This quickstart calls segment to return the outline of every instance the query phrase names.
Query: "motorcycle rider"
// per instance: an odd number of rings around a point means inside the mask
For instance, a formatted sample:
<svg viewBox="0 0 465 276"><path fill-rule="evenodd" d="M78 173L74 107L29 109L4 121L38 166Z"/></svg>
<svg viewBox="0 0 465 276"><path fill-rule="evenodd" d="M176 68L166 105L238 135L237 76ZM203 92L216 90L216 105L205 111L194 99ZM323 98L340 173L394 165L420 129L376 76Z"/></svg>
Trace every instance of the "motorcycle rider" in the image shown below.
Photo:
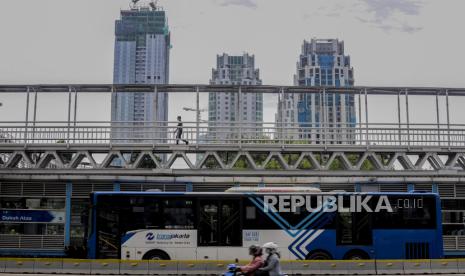
<svg viewBox="0 0 465 276"><path fill-rule="evenodd" d="M254 276L256 271L263 266L264 262L262 257L263 253L262 248L258 245L251 245L249 248L249 253L252 257L252 259L247 265L238 267L238 270L244 275L250 276Z"/></svg>

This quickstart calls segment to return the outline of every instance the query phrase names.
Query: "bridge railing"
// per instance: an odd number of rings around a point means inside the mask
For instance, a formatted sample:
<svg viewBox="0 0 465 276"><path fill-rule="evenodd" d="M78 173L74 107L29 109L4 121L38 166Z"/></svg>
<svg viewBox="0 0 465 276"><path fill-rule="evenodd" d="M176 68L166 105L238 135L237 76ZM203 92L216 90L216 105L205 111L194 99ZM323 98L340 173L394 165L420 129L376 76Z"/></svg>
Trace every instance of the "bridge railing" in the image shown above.
<svg viewBox="0 0 465 276"><path fill-rule="evenodd" d="M281 144L286 146L307 144L312 145L404 146L426 146L459 147L465 146L465 125L457 124L383 124L379 123L327 124L316 124L266 123L212 122L183 122L182 128L176 121L156 122L139 122L82 121L73 123L58 121L38 121L34 123L15 121L5 122L0 122L0 144L119 144L144 144L163 145L189 142L190 144ZM181 139L176 139L182 129Z"/></svg>

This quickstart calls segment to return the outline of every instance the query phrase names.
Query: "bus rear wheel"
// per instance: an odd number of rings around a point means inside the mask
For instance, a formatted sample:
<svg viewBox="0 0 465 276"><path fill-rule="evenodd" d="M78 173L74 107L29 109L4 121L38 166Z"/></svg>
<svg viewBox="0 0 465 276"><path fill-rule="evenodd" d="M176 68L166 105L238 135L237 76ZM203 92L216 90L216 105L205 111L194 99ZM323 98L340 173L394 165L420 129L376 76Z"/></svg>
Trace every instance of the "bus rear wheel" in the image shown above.
<svg viewBox="0 0 465 276"><path fill-rule="evenodd" d="M369 255L364 251L362 250L351 250L344 255L344 259L349 260L365 260L370 259Z"/></svg>
<svg viewBox="0 0 465 276"><path fill-rule="evenodd" d="M328 252L321 250L316 250L311 252L306 256L306 260L331 260L332 258L332 257Z"/></svg>
<svg viewBox="0 0 465 276"><path fill-rule="evenodd" d="M170 259L169 255L165 252L161 250L152 250L145 253L142 259L145 260L170 260Z"/></svg>

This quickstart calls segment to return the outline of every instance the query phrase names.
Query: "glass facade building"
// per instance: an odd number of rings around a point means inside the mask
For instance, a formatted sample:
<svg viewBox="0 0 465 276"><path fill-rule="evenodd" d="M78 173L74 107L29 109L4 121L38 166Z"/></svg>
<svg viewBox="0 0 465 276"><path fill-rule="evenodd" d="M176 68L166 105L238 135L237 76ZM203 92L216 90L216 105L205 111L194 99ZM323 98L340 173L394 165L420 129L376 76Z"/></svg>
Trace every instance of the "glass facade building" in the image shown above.
<svg viewBox="0 0 465 276"><path fill-rule="evenodd" d="M319 143L323 138L332 143L339 143L353 140L351 133L346 131L342 132L337 128L354 126L356 122L355 104L353 95L329 93L324 94L287 94L279 99L278 112L276 117L277 123L296 128L281 135L285 137L309 138L309 143ZM304 41L297 65L297 71L294 77L294 84L299 86L340 87L354 86L354 76L350 61L350 56L344 54L344 43L335 39L313 39L309 42ZM323 134L320 127L328 127L331 129Z"/></svg>
<svg viewBox="0 0 465 276"><path fill-rule="evenodd" d="M129 10L121 10L121 18L116 20L115 31L114 74L113 80L115 84L166 84L169 80L169 62L170 38L165 11L157 7L136 6ZM118 92L112 95L112 104L111 119L115 128L112 133L113 138L119 139L119 142L130 142L124 138L129 136L137 138L134 142L142 142L145 138L152 139L163 139L167 133L154 133L145 131L139 126L152 126L146 122L167 121L168 117L168 93L149 93L145 92L131 93Z"/></svg>
<svg viewBox="0 0 465 276"><path fill-rule="evenodd" d="M228 126L237 126L239 122L248 128L243 128L243 137L257 137L261 135L261 128L263 121L263 95L260 93L242 93L240 100L237 93L209 93L209 137L219 139L232 139L235 137L228 137L237 132L233 129L229 129ZM224 85L261 85L262 83L259 74L259 70L255 66L255 56L245 53L241 56L231 56L227 54L218 55L216 68L212 69L212 78L209 84Z"/></svg>

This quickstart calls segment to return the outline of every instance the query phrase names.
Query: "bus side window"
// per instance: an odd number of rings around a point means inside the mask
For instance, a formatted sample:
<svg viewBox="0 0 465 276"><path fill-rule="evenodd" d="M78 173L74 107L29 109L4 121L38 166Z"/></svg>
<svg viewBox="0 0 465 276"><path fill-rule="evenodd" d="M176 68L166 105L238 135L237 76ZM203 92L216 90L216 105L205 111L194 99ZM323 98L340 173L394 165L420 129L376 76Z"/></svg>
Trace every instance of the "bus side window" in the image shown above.
<svg viewBox="0 0 465 276"><path fill-rule="evenodd" d="M336 234L337 244L342 245L371 245L373 242L372 217L370 212L363 211L359 212L338 212L337 215L336 230ZM345 196L344 200L344 204L349 204L349 198Z"/></svg>
<svg viewBox="0 0 465 276"><path fill-rule="evenodd" d="M244 222L243 229L252 229L256 230L263 229L280 229L278 225L273 221L269 217L261 208L257 208L248 198L243 201L244 205L243 208L244 218Z"/></svg>
<svg viewBox="0 0 465 276"><path fill-rule="evenodd" d="M218 201L202 200L201 199L200 204L199 224L198 229L199 241L199 245L203 246L207 246L218 245L217 237L219 233L218 232Z"/></svg>
<svg viewBox="0 0 465 276"><path fill-rule="evenodd" d="M434 197L422 196L391 196L389 200L392 208L392 212L388 212L384 210L378 213L374 214L374 228L383 229L434 229L436 226L436 205ZM422 204L418 206L416 205L420 199Z"/></svg>
<svg viewBox="0 0 465 276"><path fill-rule="evenodd" d="M164 223L164 229L194 229L194 216L193 201L190 199L169 199L164 202L163 218L165 218Z"/></svg>
<svg viewBox="0 0 465 276"><path fill-rule="evenodd" d="M338 216L337 237L338 244L353 244L353 225L352 214L350 213L339 213Z"/></svg>
<svg viewBox="0 0 465 276"><path fill-rule="evenodd" d="M145 210L145 227L143 228L152 229L162 229L164 226L164 218L162 215L162 206L161 208L162 202L158 200L154 200L146 203Z"/></svg>
<svg viewBox="0 0 465 276"><path fill-rule="evenodd" d="M256 219L256 208L253 206L246 206L246 219L248 220L252 220Z"/></svg>
<svg viewBox="0 0 465 276"><path fill-rule="evenodd" d="M220 246L238 246L242 245L242 234L240 215L240 201L236 200L224 200L221 205L221 209L220 242Z"/></svg>
<svg viewBox="0 0 465 276"><path fill-rule="evenodd" d="M200 201L199 228L198 226L199 244L201 246L242 246L242 235L240 209L240 200L222 200L224 201L204 199Z"/></svg>
<svg viewBox="0 0 465 276"><path fill-rule="evenodd" d="M337 244L346 245L372 245L372 228L371 217L370 213L357 213L345 212L343 213L338 213L337 222Z"/></svg>

